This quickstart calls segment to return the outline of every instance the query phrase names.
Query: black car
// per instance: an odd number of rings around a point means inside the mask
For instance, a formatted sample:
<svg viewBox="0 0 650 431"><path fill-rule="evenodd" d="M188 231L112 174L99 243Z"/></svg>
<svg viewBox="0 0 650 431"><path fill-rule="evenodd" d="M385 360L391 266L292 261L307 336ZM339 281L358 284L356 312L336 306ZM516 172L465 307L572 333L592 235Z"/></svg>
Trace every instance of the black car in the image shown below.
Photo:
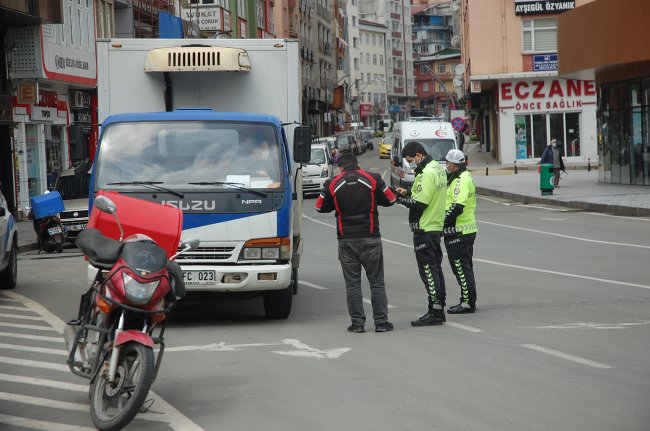
<svg viewBox="0 0 650 431"><path fill-rule="evenodd" d="M367 149L374 150L373 135L372 131L370 130L364 129L359 131L361 138L366 144Z"/></svg>
<svg viewBox="0 0 650 431"><path fill-rule="evenodd" d="M348 133L342 133L335 135L337 143L337 147L340 153L350 152L356 154L354 141L352 135Z"/></svg>

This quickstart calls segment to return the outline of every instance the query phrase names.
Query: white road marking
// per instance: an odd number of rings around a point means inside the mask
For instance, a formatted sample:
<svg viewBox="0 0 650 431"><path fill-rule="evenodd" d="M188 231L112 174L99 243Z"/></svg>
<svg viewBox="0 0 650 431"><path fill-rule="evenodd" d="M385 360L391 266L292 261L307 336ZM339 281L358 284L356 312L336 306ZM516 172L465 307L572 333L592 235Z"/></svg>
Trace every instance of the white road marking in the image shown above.
<svg viewBox="0 0 650 431"><path fill-rule="evenodd" d="M14 393L0 392L0 400L20 403L34 405L41 407L51 408L64 410L88 412L88 405L86 404L61 401L38 397L22 395Z"/></svg>
<svg viewBox="0 0 650 431"><path fill-rule="evenodd" d="M519 328L542 329L626 329L633 326L637 326L650 325L650 321L638 321L640 322L622 323L614 323L610 324L606 323L594 323L582 322L560 325L539 326L535 327L521 327Z"/></svg>
<svg viewBox="0 0 650 431"><path fill-rule="evenodd" d="M163 411L156 417L139 414L135 418L166 423L171 429L179 431L205 431L175 408L152 391L150 391L148 397L154 400L154 406L160 406ZM42 316L44 321L57 331L62 334L66 324L60 319L44 307L36 302L28 298L13 292L3 292L3 294L11 296L11 301L23 303L31 310ZM35 421L28 419L4 415L0 415L0 423L6 423L13 424L22 421L27 421L24 423L35 424L26 426L36 429L41 429L49 431L56 431L60 430L64 431L87 430L87 428L77 427L71 425L63 424L59 427L56 423L41 421ZM25 366L70 372L68 366L44 362L4 357L0 357L0 363ZM84 405L84 411L88 411L88 405Z"/></svg>
<svg viewBox="0 0 650 431"><path fill-rule="evenodd" d="M24 311L28 311L28 308L24 307L20 307L4 305L0 305L0 309L13 310Z"/></svg>
<svg viewBox="0 0 650 431"><path fill-rule="evenodd" d="M504 202L493 199L488 198L484 196L478 196L477 194L477 198L480 199L488 201L496 204L500 204L509 205L509 204Z"/></svg>
<svg viewBox="0 0 650 431"><path fill-rule="evenodd" d="M363 302L368 304L372 304L371 300L366 298L363 298ZM388 307L390 310L391 308L393 309L398 307L388 304L387 308Z"/></svg>
<svg viewBox="0 0 650 431"><path fill-rule="evenodd" d="M565 221L568 219L564 218L558 218L544 217L539 220L546 221Z"/></svg>
<svg viewBox="0 0 650 431"><path fill-rule="evenodd" d="M10 344L4 343L0 343L0 349L5 349L23 351L27 351L37 353L55 354L56 355L68 356L69 355L67 351L63 349L57 349L45 348L30 346Z"/></svg>
<svg viewBox="0 0 650 431"><path fill-rule="evenodd" d="M27 367L47 369L52 370L66 372L70 372L68 365L63 365L56 363L47 362L30 360L18 358L0 356L0 363L23 366Z"/></svg>
<svg viewBox="0 0 650 431"><path fill-rule="evenodd" d="M447 321L446 323L445 321L445 325L453 327L459 329L464 330L469 332L478 333L484 332L484 330L468 325L462 324L455 322L451 322Z"/></svg>
<svg viewBox="0 0 650 431"><path fill-rule="evenodd" d="M9 337L39 341L44 341L62 343L65 341L60 337L54 337L42 336L27 334L16 333L0 332L0 337Z"/></svg>
<svg viewBox="0 0 650 431"><path fill-rule="evenodd" d="M165 349L165 353L172 352L195 351L238 351L246 347L254 347L273 346L282 345L278 343L258 343L236 344L227 344L224 342L219 342L206 345L193 345L174 347L169 347Z"/></svg>
<svg viewBox="0 0 650 431"><path fill-rule="evenodd" d="M479 220L479 224L480 223L502 227L509 229L519 230L558 237L581 241L601 244L622 246L646 249L650 249L650 246L634 244L613 242L604 241L578 237L574 236L560 234L533 229L514 226L491 222L488 222L483 220Z"/></svg>
<svg viewBox="0 0 650 431"><path fill-rule="evenodd" d="M325 350L320 350L312 347L296 339L285 339L281 341L298 349L294 351L273 351L273 353L284 355L313 358L322 359L337 359L343 354L348 352L352 349L348 347Z"/></svg>
<svg viewBox="0 0 650 431"><path fill-rule="evenodd" d="M650 285L645 285L595 277L585 276L581 275L542 269L498 262L484 259L473 258L473 262L479 262L494 265L508 267L523 270L545 273L562 276L606 283L631 287L637 287L645 289L650 289ZM382 237L382 241L395 245L407 248L412 249L412 245L386 239Z"/></svg>
<svg viewBox="0 0 650 431"><path fill-rule="evenodd" d="M337 227L329 223L324 222L308 216L304 215L303 214L303 218L307 219L313 222L335 229Z"/></svg>
<svg viewBox="0 0 650 431"><path fill-rule="evenodd" d="M47 421L36 420L22 417L0 414L0 423L12 426L44 431L96 431L96 428L83 427Z"/></svg>
<svg viewBox="0 0 650 431"><path fill-rule="evenodd" d="M51 331L56 332L56 329L53 328L49 326L32 325L22 324L17 324L4 322L0 322L0 326L24 329L43 331Z"/></svg>
<svg viewBox="0 0 650 431"><path fill-rule="evenodd" d="M6 318L17 319L30 320L43 321L42 317L38 316L30 316L24 315L8 314L0 313L0 318Z"/></svg>
<svg viewBox="0 0 650 431"><path fill-rule="evenodd" d="M602 363L584 358L570 354L540 346L532 344L521 344L522 347L543 353L556 357L580 364L585 365L596 368L603 369L609 369L614 367Z"/></svg>
<svg viewBox="0 0 650 431"><path fill-rule="evenodd" d="M19 299L15 299L12 297L8 297L5 295L9 295L13 292L6 291L2 293L4 294L0 294L0 300L11 302L18 302L19 304L20 300Z"/></svg>
<svg viewBox="0 0 650 431"><path fill-rule="evenodd" d="M3 374L0 373L0 381L12 382L14 383L34 385L41 387L45 387L68 390L78 392L88 392L88 385L74 384L55 380L13 375Z"/></svg>
<svg viewBox="0 0 650 431"><path fill-rule="evenodd" d="M583 213L586 214L604 217L609 217L618 218L637 221L650 222L650 218L640 217L621 216L617 215L601 213L587 212Z"/></svg>
<svg viewBox="0 0 650 431"><path fill-rule="evenodd" d="M326 287L312 283L301 280L299 280L298 284L302 285L316 289L321 290L327 290L330 288Z"/></svg>

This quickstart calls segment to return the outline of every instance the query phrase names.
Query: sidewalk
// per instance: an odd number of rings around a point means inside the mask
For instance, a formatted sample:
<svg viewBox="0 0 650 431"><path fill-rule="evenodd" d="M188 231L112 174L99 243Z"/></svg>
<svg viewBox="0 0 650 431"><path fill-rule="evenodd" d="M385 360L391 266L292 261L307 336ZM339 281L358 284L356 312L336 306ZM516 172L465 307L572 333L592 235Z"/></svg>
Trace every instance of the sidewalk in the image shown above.
<svg viewBox="0 0 650 431"><path fill-rule="evenodd" d="M588 211L593 211L628 216L650 216L650 187L599 183L597 166L592 166L591 171L587 171L586 166L567 166L567 173L562 175L559 189L553 190L553 195L542 196L539 187L539 177L536 164L528 163L518 167L516 175L513 165L502 165L489 153L479 152L478 144L472 143L464 148L470 163L468 167L474 178L478 194L500 197L526 203L539 203L563 206Z"/></svg>

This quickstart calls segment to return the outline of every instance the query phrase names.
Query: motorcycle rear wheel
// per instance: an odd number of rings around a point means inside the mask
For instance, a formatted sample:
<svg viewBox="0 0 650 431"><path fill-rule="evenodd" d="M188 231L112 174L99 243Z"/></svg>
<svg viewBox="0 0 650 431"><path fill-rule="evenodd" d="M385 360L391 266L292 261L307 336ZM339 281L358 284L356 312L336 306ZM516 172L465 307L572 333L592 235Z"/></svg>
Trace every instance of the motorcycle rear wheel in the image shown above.
<svg viewBox="0 0 650 431"><path fill-rule="evenodd" d="M106 375L99 374L91 388L90 405L91 418L98 429L105 431L118 430L123 428L135 417L146 398L154 378L154 354L152 349L137 343L132 342L122 345L118 362L115 384L108 383Z"/></svg>

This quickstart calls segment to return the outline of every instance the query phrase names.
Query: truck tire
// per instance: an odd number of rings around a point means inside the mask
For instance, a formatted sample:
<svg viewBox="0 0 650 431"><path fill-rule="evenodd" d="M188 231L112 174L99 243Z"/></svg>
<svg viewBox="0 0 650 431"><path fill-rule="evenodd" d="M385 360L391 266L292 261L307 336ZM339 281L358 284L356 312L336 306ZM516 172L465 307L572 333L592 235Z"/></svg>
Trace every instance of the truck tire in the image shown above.
<svg viewBox="0 0 650 431"><path fill-rule="evenodd" d="M17 251L16 238L14 237L13 243L10 251L8 264L4 270L0 271L0 289L15 289L17 282Z"/></svg>
<svg viewBox="0 0 650 431"><path fill-rule="evenodd" d="M292 285L293 293L295 296L298 292L298 268L293 268L292 271Z"/></svg>
<svg viewBox="0 0 650 431"><path fill-rule="evenodd" d="M264 293L263 299L266 316L273 319L286 319L289 315L292 307L293 289L293 284L290 284L290 286L284 289L275 291L271 291Z"/></svg>

